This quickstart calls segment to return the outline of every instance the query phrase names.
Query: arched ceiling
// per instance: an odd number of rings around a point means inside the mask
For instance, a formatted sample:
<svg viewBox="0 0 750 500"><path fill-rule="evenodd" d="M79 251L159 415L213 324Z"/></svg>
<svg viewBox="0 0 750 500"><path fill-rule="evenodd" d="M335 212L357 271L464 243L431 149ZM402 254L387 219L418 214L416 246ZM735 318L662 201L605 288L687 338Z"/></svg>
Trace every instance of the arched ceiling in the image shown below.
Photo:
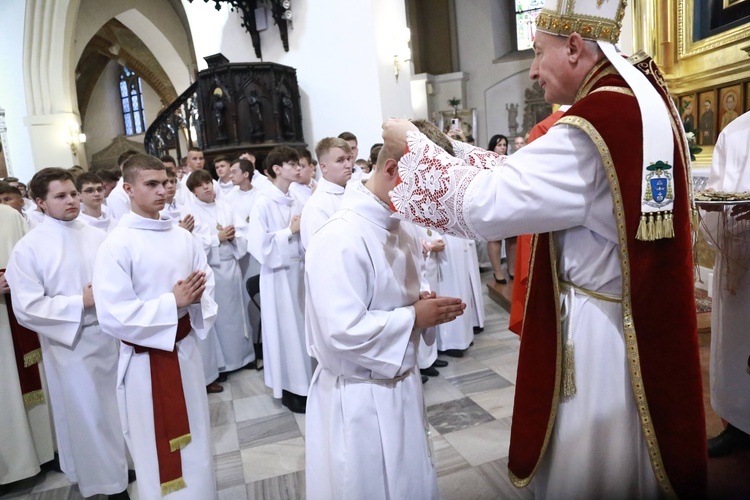
<svg viewBox="0 0 750 500"><path fill-rule="evenodd" d="M76 69L76 86L80 117L85 122L86 111L92 92L104 69L111 60L115 60L119 64L127 67L136 74L156 92L164 106L172 102L177 98L177 94L166 73L149 48L127 27L116 19L111 19L94 35L85 48L78 62Z"/></svg>

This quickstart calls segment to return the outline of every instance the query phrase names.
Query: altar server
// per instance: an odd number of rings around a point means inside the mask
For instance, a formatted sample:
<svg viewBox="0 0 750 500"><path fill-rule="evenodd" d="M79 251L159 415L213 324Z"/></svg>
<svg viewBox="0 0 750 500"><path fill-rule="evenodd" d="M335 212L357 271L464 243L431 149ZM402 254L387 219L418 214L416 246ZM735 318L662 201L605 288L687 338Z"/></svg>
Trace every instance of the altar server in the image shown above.
<svg viewBox="0 0 750 500"><path fill-rule="evenodd" d="M124 188L131 200L132 213L125 215L100 248L94 268L94 293L98 306L98 316L104 332L121 340L117 378L117 394L122 420L122 428L137 470L139 499L156 500L167 494L170 500L213 499L217 497L211 446L209 411L201 359L195 340L196 336L204 337L213 325L218 308L213 299L213 275L200 244L190 233L174 226L171 220L158 217L164 206L167 177L164 166L157 158L146 155L136 155L127 160L123 168Z"/></svg>
<svg viewBox="0 0 750 500"><path fill-rule="evenodd" d="M6 274L13 296L13 308L19 323L39 334L52 407L61 468L71 482L78 483L81 494L86 497L98 494L114 495L125 491L129 482L124 438L121 432L116 396L118 345L112 338L102 334L97 318L92 286L93 263L98 249L106 236L104 232L77 220L80 209L80 201L72 174L60 168L45 168L35 174L30 183L37 205L46 213L43 222L21 240L14 248Z"/></svg>

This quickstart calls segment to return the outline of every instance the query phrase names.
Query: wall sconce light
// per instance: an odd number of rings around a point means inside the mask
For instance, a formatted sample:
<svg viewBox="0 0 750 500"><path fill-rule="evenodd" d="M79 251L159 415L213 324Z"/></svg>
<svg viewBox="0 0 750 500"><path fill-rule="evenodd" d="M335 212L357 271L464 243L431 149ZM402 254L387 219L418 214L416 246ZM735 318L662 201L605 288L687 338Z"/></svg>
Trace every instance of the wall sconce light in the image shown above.
<svg viewBox="0 0 750 500"><path fill-rule="evenodd" d="M70 122L68 125L68 129L66 135L65 133L63 139L66 144L68 144L74 157L77 157L78 153L78 146L86 142L86 134L82 133L78 124L74 122Z"/></svg>
<svg viewBox="0 0 750 500"><path fill-rule="evenodd" d="M409 28L403 28L402 32L394 36L395 41L393 61L393 65L394 75L397 83L400 72L400 64L411 61L411 33Z"/></svg>

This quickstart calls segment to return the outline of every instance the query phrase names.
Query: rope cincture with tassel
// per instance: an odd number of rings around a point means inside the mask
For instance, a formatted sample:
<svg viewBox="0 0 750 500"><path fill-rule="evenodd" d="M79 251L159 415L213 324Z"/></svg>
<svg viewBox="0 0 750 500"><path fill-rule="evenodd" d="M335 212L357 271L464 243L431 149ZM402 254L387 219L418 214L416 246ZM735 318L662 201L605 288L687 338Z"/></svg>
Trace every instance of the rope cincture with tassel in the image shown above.
<svg viewBox="0 0 750 500"><path fill-rule="evenodd" d="M576 394L577 390L575 379L575 352L573 343L569 335L564 346L563 355L562 368L563 372L562 383L562 389L563 397L567 399L573 398Z"/></svg>

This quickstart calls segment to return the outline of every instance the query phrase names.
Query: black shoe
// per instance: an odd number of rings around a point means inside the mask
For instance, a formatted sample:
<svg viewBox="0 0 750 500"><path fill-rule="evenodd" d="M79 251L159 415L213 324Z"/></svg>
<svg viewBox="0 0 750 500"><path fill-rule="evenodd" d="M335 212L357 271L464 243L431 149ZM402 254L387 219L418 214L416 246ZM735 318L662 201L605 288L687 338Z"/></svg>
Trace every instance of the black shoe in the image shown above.
<svg viewBox="0 0 750 500"><path fill-rule="evenodd" d="M514 275L513 275L509 273L508 273L510 281L514 281Z"/></svg>
<svg viewBox="0 0 750 500"><path fill-rule="evenodd" d="M220 373L216 381L214 382L222 383L227 381L228 379L228 374L225 372L221 372L223 373Z"/></svg>
<svg viewBox="0 0 750 500"><path fill-rule="evenodd" d="M447 361L439 359L436 359L434 363L433 362L432 367L440 368L448 366L449 363Z"/></svg>
<svg viewBox="0 0 750 500"><path fill-rule="evenodd" d="M282 404L294 413L298 413L302 414L306 413L306 405L307 397L298 395L285 390L282 390Z"/></svg>
<svg viewBox="0 0 750 500"><path fill-rule="evenodd" d="M129 484L135 482L137 478L136 475L136 471L134 470L128 470L128 482Z"/></svg>
<svg viewBox="0 0 750 500"><path fill-rule="evenodd" d="M129 494L128 494L127 490L123 490L125 491L116 494L110 495L107 496L108 500L130 500Z"/></svg>
<svg viewBox="0 0 750 500"><path fill-rule="evenodd" d="M733 426L729 423L725 430L715 437L708 440L707 444L708 452L708 456L713 458L726 456L738 451L746 450L750 449L750 435Z"/></svg>
<svg viewBox="0 0 750 500"><path fill-rule="evenodd" d="M441 351L440 354L451 357L460 358L464 357L465 350L457 349L448 349L450 350Z"/></svg>
<svg viewBox="0 0 750 500"><path fill-rule="evenodd" d="M252 361L243 367L243 369L253 370L257 369L257 361Z"/></svg>
<svg viewBox="0 0 750 500"><path fill-rule="evenodd" d="M493 273L493 277L496 283L506 285L507 283L507 282L504 278L500 279L497 278L495 273Z"/></svg>
<svg viewBox="0 0 750 500"><path fill-rule="evenodd" d="M421 375L421 378L422 384L425 384L429 379L430 378L425 375Z"/></svg>
<svg viewBox="0 0 750 500"><path fill-rule="evenodd" d="M484 331L484 328L482 327L476 326L474 327L473 328L473 332L476 336Z"/></svg>
<svg viewBox="0 0 750 500"><path fill-rule="evenodd" d="M55 452L52 460L43 464L41 464L40 468L42 472L47 472L54 471L60 473L62 473L59 460L59 453Z"/></svg>
<svg viewBox="0 0 750 500"><path fill-rule="evenodd" d="M439 376L439 371L432 366L429 367L425 369L420 369L420 373L423 375L430 376Z"/></svg>
<svg viewBox="0 0 750 500"><path fill-rule="evenodd" d="M210 394L220 393L224 390L223 386L222 386L215 382L212 383L206 386L207 393Z"/></svg>

